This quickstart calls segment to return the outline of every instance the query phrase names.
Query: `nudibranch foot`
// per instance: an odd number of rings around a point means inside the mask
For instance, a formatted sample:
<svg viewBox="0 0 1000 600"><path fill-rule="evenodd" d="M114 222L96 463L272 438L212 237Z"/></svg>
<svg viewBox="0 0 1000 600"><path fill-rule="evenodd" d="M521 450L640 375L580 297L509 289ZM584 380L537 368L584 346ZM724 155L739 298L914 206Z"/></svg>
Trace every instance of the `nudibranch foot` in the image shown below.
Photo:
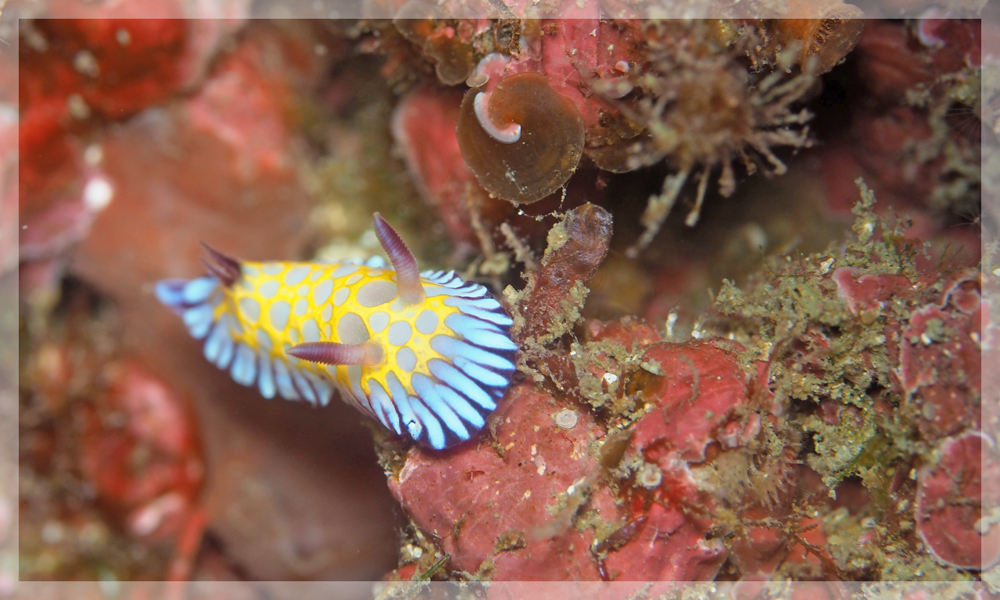
<svg viewBox="0 0 1000 600"><path fill-rule="evenodd" d="M326 406L336 389L347 402L396 433L435 449L445 449L470 439L485 426L486 419L504 395L515 372L516 345L511 339L512 319L482 285L461 280L454 272L418 271L416 260L399 235L377 214L374 229L393 266L388 268L381 259L342 263L236 261L205 244L207 276L189 280L167 280L156 283L156 298L179 314L193 337L202 340L205 359L228 372L238 384L257 387L265 398L281 397Z"/></svg>

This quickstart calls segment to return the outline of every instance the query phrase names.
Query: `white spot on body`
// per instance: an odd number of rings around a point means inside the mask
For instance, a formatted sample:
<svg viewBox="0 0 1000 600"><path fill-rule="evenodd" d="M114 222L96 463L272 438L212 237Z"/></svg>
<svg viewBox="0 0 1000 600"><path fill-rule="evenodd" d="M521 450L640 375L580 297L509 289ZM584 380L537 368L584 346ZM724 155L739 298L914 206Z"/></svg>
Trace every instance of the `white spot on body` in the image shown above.
<svg viewBox="0 0 1000 600"><path fill-rule="evenodd" d="M245 297L240 300L240 306L243 318L248 322L255 323L259 320L260 314L260 305L256 299L249 297Z"/></svg>
<svg viewBox="0 0 1000 600"><path fill-rule="evenodd" d="M309 306L308 302L305 298L301 298L296 301L294 308L294 314L300 317L305 315L307 311Z"/></svg>
<svg viewBox="0 0 1000 600"><path fill-rule="evenodd" d="M301 329L302 339L306 342L316 342L320 341L320 331L318 325L314 319L307 319L302 324Z"/></svg>
<svg viewBox="0 0 1000 600"><path fill-rule="evenodd" d="M337 323L337 334L340 342L346 344L358 344L369 340L370 336L362 318L358 314L349 312L340 317Z"/></svg>
<svg viewBox="0 0 1000 600"><path fill-rule="evenodd" d="M333 305L338 306L342 306L347 300L350 294L350 288L346 287L340 287L333 295Z"/></svg>
<svg viewBox="0 0 1000 600"><path fill-rule="evenodd" d="M369 318L369 325L373 333L381 333L388 325L390 316L385 311L379 311L372 314Z"/></svg>
<svg viewBox="0 0 1000 600"><path fill-rule="evenodd" d="M388 281L374 281L364 285L357 293L357 302L363 306L370 308L382 305L390 301L398 295L397 287L395 283Z"/></svg>
<svg viewBox="0 0 1000 600"><path fill-rule="evenodd" d="M408 343L412 336L412 328L408 322L404 321L398 321L391 324L388 331L388 340L390 344L397 346L402 346Z"/></svg>
<svg viewBox="0 0 1000 600"><path fill-rule="evenodd" d="M268 275L274 276L278 275L284 271L284 266L280 263L263 263L261 267L262 272Z"/></svg>
<svg viewBox="0 0 1000 600"><path fill-rule="evenodd" d="M325 304L333 291L333 281L329 279L320 283L314 288L313 297L314 304L319 305Z"/></svg>
<svg viewBox="0 0 1000 600"><path fill-rule="evenodd" d="M273 303L269 311L269 315L272 326L279 331L283 331L288 327L289 317L291 310L291 306L287 301L281 300Z"/></svg>
<svg viewBox="0 0 1000 600"><path fill-rule="evenodd" d="M320 316L321 322L327 323L331 320L333 312L333 306L327 303L322 310Z"/></svg>
<svg viewBox="0 0 1000 600"><path fill-rule="evenodd" d="M355 264L346 264L338 267L330 274L331 278L335 279L347 276L355 272L359 269L359 266Z"/></svg>
<svg viewBox="0 0 1000 600"><path fill-rule="evenodd" d="M356 273L347 278L347 279L344 283L349 286L355 284L362 279L362 274Z"/></svg>
<svg viewBox="0 0 1000 600"><path fill-rule="evenodd" d="M437 314L432 310L426 309L415 319L415 324L417 331L425 335L431 335L437 328L439 319Z"/></svg>
<svg viewBox="0 0 1000 600"><path fill-rule="evenodd" d="M407 372L411 372L416 368L417 357L413 350L407 346L403 346L396 352L396 362L401 369Z"/></svg>
<svg viewBox="0 0 1000 600"><path fill-rule="evenodd" d="M285 275L284 280L284 284L290 286L294 286L299 284L311 273L313 269L311 265L298 265L289 270Z"/></svg>
<svg viewBox="0 0 1000 600"><path fill-rule="evenodd" d="M271 338L267 331L259 327L256 332L256 336L259 349L267 351L271 350L273 346Z"/></svg>
<svg viewBox="0 0 1000 600"><path fill-rule="evenodd" d="M273 298L277 293L280 287L280 283L276 280L268 280L259 286L259 292L262 297L266 299Z"/></svg>

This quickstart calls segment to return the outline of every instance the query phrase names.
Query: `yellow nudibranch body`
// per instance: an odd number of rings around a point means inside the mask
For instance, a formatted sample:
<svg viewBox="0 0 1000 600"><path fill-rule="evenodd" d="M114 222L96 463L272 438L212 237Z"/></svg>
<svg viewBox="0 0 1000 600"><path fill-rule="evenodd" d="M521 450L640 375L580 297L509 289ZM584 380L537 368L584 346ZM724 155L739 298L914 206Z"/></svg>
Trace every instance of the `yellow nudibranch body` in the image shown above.
<svg viewBox="0 0 1000 600"><path fill-rule="evenodd" d="M516 346L510 339L511 320L497 300L480 284L462 281L454 272L428 271L418 274L411 254L389 225L376 216L376 230L396 269L375 258L364 263L268 262L239 262L208 248L210 276L187 280L168 280L157 283L156 293L160 300L180 314L193 337L203 340L206 359L229 372L239 384L258 387L262 395L326 405L336 389L343 399L395 432L439 450L467 440L479 431L506 391L513 374Z"/></svg>

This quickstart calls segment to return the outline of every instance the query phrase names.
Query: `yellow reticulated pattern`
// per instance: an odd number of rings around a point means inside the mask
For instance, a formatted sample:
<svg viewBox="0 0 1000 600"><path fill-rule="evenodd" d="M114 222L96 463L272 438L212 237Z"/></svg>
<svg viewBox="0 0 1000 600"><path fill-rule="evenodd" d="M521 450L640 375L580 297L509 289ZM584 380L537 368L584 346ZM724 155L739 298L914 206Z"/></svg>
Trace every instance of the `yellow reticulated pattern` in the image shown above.
<svg viewBox="0 0 1000 600"><path fill-rule="evenodd" d="M452 272L429 271L419 274L425 298L407 306L399 297L394 270L371 261L367 264L341 263L237 262L239 276L229 280L227 273L190 280L165 280L156 284L157 297L181 316L193 337L204 341L203 350L206 359L229 372L239 384L258 387L262 395L327 405L336 389L344 399L397 433L440 450L462 442L485 426L485 419L496 407L514 377L516 344L510 339L511 318L482 285L463 281ZM291 356L290 349L301 344L326 342L354 346L378 347L382 358L378 364L328 365ZM353 349L330 347L347 353Z"/></svg>
<svg viewBox="0 0 1000 600"><path fill-rule="evenodd" d="M317 375L330 378L342 391L353 390L346 366L329 367L296 359L286 355L287 348L301 343L321 341L354 344L374 340L384 348L384 361L379 367L361 367L360 388L365 396L370 394L369 380L384 381L391 371L412 395L411 377L415 372L430 376L428 361L433 358L447 359L431 348L430 341L434 335L456 335L444 325L445 317L460 310L444 305L445 295L428 297L421 306L405 308L396 296L396 274L390 269L353 265L283 262L252 263L244 261L242 278L227 294L228 298L216 308L216 318L230 310L244 327L233 338L260 353L269 337L272 357L293 361ZM441 287L423 279L425 289Z"/></svg>

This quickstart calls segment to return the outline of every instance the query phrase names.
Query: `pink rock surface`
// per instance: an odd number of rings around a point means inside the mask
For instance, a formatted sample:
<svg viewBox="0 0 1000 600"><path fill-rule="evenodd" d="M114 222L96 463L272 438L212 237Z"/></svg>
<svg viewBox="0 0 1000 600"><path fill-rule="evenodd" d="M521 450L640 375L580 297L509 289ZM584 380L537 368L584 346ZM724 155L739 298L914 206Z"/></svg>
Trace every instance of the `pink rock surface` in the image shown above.
<svg viewBox="0 0 1000 600"><path fill-rule="evenodd" d="M85 412L86 424L81 444L81 466L84 474L93 484L99 500L125 513L130 533L137 536L162 539L175 537L191 514L204 477L204 471L197 429L187 399L180 396L137 364L127 361L118 367L108 395L100 398ZM124 421L120 426L107 426L117 420Z"/></svg>
<svg viewBox="0 0 1000 600"><path fill-rule="evenodd" d="M610 553L605 562L608 577L618 580L653 581L708 581L714 579L720 567L728 555L728 550L720 540L705 540L710 521L690 516L682 502L671 505L653 503L644 516L644 523L630 540L618 550Z"/></svg>
<svg viewBox="0 0 1000 600"><path fill-rule="evenodd" d="M189 336L180 322L153 298L153 282L168 277L192 277L203 273L198 242L204 240L243 259L295 259L303 256L309 237L307 218L311 205L298 180L286 112L298 71L270 72L221 64L222 83L206 83L210 99L199 94L166 110L149 110L103 138L103 167L116 193L72 258L71 271L114 303L122 320L122 351L137 358L178 393L190 395L204 432L207 476L203 499L209 531L246 576L261 579L373 579L392 563L395 544L391 501L371 448L371 437L351 408L336 402L322 411L290 402L267 402L254 390L239 386L203 358L199 344ZM225 97L236 103L243 90L252 90L262 112L254 118L240 111L216 111L220 122L211 127L196 126L191 117L192 106L209 106ZM234 129L249 135L243 139L267 145L266 150L223 136ZM267 53L235 50L233 60L263 60ZM270 43L248 35L247 44ZM253 130L251 119L266 125Z"/></svg>
<svg viewBox="0 0 1000 600"><path fill-rule="evenodd" d="M958 270L942 277L933 272L925 273L913 281L901 275L885 274L859 276L851 269L841 268L832 273L840 294L854 314L877 310L887 316L884 331L887 342L887 355L896 366L894 373L901 393L922 410L919 425L925 438L930 441L953 435L966 428L979 428L982 408L982 355L978 342L983 334L979 274L973 269ZM908 321L902 321L887 309L896 299L918 307L910 313Z"/></svg>
<svg viewBox="0 0 1000 600"><path fill-rule="evenodd" d="M194 132L160 112L124 129L105 143L105 162L116 185L116 198L95 222L93 231L74 256L72 271L116 302L122 321L124 350L138 357L179 392L190 394L207 437L205 447L208 477L204 498L210 529L241 569L259 579L365 579L385 570L394 549L390 500L370 449L370 437L351 408L337 402L321 412L293 403L265 402L256 391L233 383L228 374L207 363L181 323L155 300L150 290L153 281L170 276L193 276L204 272L198 260L198 240L209 240L230 252L248 258L292 258L302 253L308 204L292 173L260 174L248 181L232 170L237 162L231 147L206 134ZM172 158L179 149L183 162Z"/></svg>
<svg viewBox="0 0 1000 600"><path fill-rule="evenodd" d="M740 346L732 343L732 351L716 341L696 342L684 344L656 344L646 353L645 359L657 362L668 376L663 378L653 394L660 399L662 414L653 413L637 422L632 445L643 450L646 457L658 461L665 458L664 466L669 468L679 460L697 462L705 461L707 445L723 439L728 424L735 422L734 410L745 402L749 391L747 377L736 361L735 352ZM744 437L748 439L755 438L761 422L756 418L756 429L749 417L739 417L740 429L748 429Z"/></svg>
<svg viewBox="0 0 1000 600"><path fill-rule="evenodd" d="M497 417L495 447L486 441L468 443L451 452L441 454L413 447L399 473L389 478L389 490L422 531L434 537L451 557L453 569L475 573L486 559L493 558L496 566L493 580L597 579L598 571L589 554L592 531L580 534L572 526L570 509L558 510L558 498L592 483L588 479L598 466L588 451L588 444L603 433L586 411L577 411L577 423L570 429L561 429L552 416L565 407L547 394L532 389L530 385L520 385L510 390ZM520 547L496 552L500 535L519 540Z"/></svg>
<svg viewBox="0 0 1000 600"><path fill-rule="evenodd" d="M290 148L292 119L295 114L295 93L315 66L301 46L307 41L293 41L275 31L267 29L253 29L248 32L242 44L220 61L195 95L184 104L187 116L194 129L205 132L233 148L236 163L233 171L248 180L258 171L283 174L291 170Z"/></svg>
<svg viewBox="0 0 1000 600"><path fill-rule="evenodd" d="M633 427L634 432L625 456L639 453L645 463L656 465L662 480L657 484L638 482L629 494L633 519L644 518L646 522L636 536L637 541L609 554L606 563L610 575L617 571L623 579L672 580L711 580L729 555L729 549L718 540L707 539L709 530L716 524L712 515L718 501L713 492L705 488L691 475L690 466L710 460L723 448L741 447L756 437L760 429L760 417L753 412L739 417L736 413L757 386L757 376L748 377L736 361L737 344L728 348L713 341L695 342L683 344L656 343L645 353L644 360L657 363L666 375L644 391L647 395L658 399L657 408L643 416ZM746 551L757 552L766 539L751 540Z"/></svg>
<svg viewBox="0 0 1000 600"><path fill-rule="evenodd" d="M982 570L989 569L1000 561L1000 525L992 521L986 512L1000 504L1000 458L993 440L980 432L968 432L942 441L937 449L938 461L922 468L919 473L916 513L918 533L936 559L947 565L960 568Z"/></svg>
<svg viewBox="0 0 1000 600"><path fill-rule="evenodd" d="M33 8L61 18L31 21L30 33L20 37L20 77L18 83L22 116L19 129L21 262L47 262L25 267L21 295L26 298L36 291L51 289L65 267L65 253L88 234L94 218L106 204L107 192L94 193L93 182L105 176L100 169L100 145L107 122L122 121L148 107L164 102L198 81L223 38L240 26L242 12L237 6L213 16L230 16L230 20L186 21L181 3L132 0L94 4L68 0L57 0ZM10 224L9 208L0 217Z"/></svg>
<svg viewBox="0 0 1000 600"><path fill-rule="evenodd" d="M973 20L944 21L936 19L924 19L914 28L901 21L873 21L865 29L856 49L863 77L876 95L883 98L899 98L905 90L913 88L916 84L930 84L941 75L954 72L967 65L975 66L979 63L982 43L980 22Z"/></svg>
<svg viewBox="0 0 1000 600"><path fill-rule="evenodd" d="M22 35L20 91L22 106L29 110L47 99L65 100L75 93L90 111L86 115L76 114L82 121L90 115L111 120L120 120L164 99L176 91L185 83L179 68L179 59L183 54L189 30L187 21L182 20L179 5L163 3L163 19L127 20L91 18L42 20L33 22L39 34L46 42L45 46L33 45ZM64 102L61 117L68 126L70 114L69 104ZM80 16L98 16L80 6Z"/></svg>
<svg viewBox="0 0 1000 600"><path fill-rule="evenodd" d="M966 272L968 287L954 287L942 296L942 305L928 305L913 312L907 327L902 330L899 346L900 365L897 372L904 393L918 403L921 408L921 429L928 441L959 433L963 428L981 428L981 393L982 358L980 348L973 340L981 338L981 319L978 298L978 283L974 273Z"/></svg>
<svg viewBox="0 0 1000 600"><path fill-rule="evenodd" d="M525 382L512 389L497 413L495 435L442 454L413 447L399 471L389 477L389 488L421 532L435 540L450 557L450 569L475 573L492 558L491 569L482 571L496 580L606 579L620 581L712 580L730 553L720 539L710 539L718 498L691 475L690 467L718 456L720 447L741 447L755 438L760 430L760 415L739 410L758 389L760 373L748 376L736 362L736 346L705 341L682 344L655 343L656 333L648 328L591 322L586 325L595 339L651 344L643 359L660 364L667 377L650 376L640 385L654 406L629 429L622 455L640 458L653 471L621 481L615 494L601 475L603 467L591 445L606 435L589 410L572 407ZM580 531L571 525L576 506L566 509L570 501L618 528L598 539L590 527ZM576 414L575 426L566 430L556 425L555 413L568 410Z"/></svg>
<svg viewBox="0 0 1000 600"><path fill-rule="evenodd" d="M467 205L469 194L466 186L479 186L461 156L455 131L463 93L459 90L425 86L413 90L400 101L393 116L392 132L420 194L439 213L452 241L460 248L471 249L476 241L470 223Z"/></svg>
<svg viewBox="0 0 1000 600"><path fill-rule="evenodd" d="M911 281L902 275L883 274L859 276L856 270L847 267L843 267L835 270L832 276L838 287L838 295L845 300L852 313L858 314L862 311L884 308L886 301L896 294L904 292L912 287Z"/></svg>

